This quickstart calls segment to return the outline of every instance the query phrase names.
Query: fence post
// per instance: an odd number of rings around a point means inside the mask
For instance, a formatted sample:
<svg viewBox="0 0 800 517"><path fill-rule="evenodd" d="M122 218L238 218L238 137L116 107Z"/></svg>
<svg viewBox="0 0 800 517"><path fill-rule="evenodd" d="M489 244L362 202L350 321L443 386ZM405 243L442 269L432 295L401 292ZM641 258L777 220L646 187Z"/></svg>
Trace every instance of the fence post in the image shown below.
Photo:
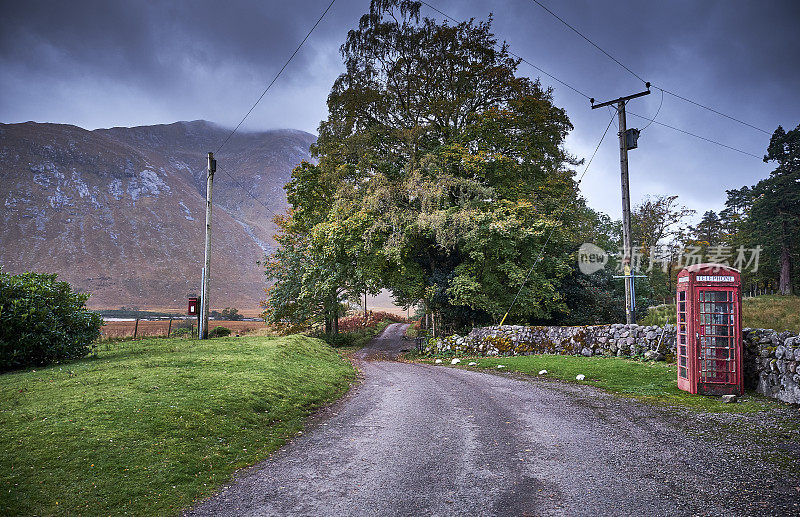
<svg viewBox="0 0 800 517"><path fill-rule="evenodd" d="M168 328L167 337L169 337L171 333L171 327L173 319L174 318L170 317L169 324Z"/></svg>
<svg viewBox="0 0 800 517"><path fill-rule="evenodd" d="M137 336L139 320L139 318L136 318L135 322L135 326L133 338L135 340Z"/></svg>

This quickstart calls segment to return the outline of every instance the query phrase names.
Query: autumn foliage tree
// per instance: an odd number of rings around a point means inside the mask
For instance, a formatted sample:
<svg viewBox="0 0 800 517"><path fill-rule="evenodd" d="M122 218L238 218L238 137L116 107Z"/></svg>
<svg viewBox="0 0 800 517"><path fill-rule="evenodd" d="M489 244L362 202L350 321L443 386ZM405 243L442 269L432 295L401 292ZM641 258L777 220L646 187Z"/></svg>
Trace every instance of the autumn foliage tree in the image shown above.
<svg viewBox="0 0 800 517"><path fill-rule="evenodd" d="M564 150L563 141L571 125L563 109L553 106L551 92L537 81L518 75L518 62L491 32L491 18L485 22L467 21L452 25L420 17L420 3L406 0L373 0L357 29L350 31L341 49L346 70L333 84L328 100L329 116L319 126L319 137L312 151L318 163L303 163L294 170L287 191L292 210L280 222L279 248L266 272L277 281L271 291L270 319L334 317L340 302L366 290L388 288L401 305L421 305L439 328L498 320L509 306L549 233L548 252L528 278L510 316L515 322L541 318L564 306L558 282L572 270L569 254L577 238L574 230L588 213L577 191L570 165L577 163Z"/></svg>

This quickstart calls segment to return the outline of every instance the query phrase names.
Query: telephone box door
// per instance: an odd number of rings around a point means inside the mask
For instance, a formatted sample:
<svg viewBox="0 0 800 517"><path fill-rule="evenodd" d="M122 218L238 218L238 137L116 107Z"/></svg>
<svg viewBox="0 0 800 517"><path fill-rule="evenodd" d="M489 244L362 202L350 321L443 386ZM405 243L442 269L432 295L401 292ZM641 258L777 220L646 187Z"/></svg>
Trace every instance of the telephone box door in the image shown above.
<svg viewBox="0 0 800 517"><path fill-rule="evenodd" d="M741 373L738 367L738 341L736 337L739 330L738 313L739 315L737 295L732 288L697 288L697 313L695 321L699 323L696 336L698 383L698 393L713 395L729 393L732 386L738 385Z"/></svg>

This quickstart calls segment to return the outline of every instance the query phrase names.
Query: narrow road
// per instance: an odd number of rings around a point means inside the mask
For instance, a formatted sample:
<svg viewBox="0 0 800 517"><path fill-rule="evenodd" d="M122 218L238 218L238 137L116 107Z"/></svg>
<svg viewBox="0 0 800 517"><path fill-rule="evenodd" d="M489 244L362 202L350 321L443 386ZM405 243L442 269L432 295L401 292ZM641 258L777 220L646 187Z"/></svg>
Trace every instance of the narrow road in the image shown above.
<svg viewBox="0 0 800 517"><path fill-rule="evenodd" d="M363 373L363 383L308 431L261 464L243 473L229 486L188 513L196 516L245 515L682 515L797 515L800 484L743 450L740 443L720 441L713 429L704 431L702 422L688 433L685 428L698 417L669 416L672 412L607 395L592 388L537 380L529 381L467 370L387 361L412 343L401 339L406 326L394 323L359 354L358 366Z"/></svg>

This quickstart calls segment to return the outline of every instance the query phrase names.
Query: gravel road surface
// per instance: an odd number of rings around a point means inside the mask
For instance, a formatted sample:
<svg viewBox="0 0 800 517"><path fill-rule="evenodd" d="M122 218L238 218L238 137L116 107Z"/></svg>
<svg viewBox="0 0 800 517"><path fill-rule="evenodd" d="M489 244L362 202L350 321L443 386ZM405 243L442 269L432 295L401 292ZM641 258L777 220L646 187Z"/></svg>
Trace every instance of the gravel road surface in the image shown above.
<svg viewBox="0 0 800 517"><path fill-rule="evenodd" d="M413 342L401 340L406 326L395 323L356 356L364 381L342 401L315 418L309 430L261 464L243 472L228 486L190 511L189 515L217 516L264 515L702 515L800 515L800 491L798 450L780 469L746 446L746 436L724 428L742 423L734 416L689 415L611 396L589 387L442 367L388 361Z"/></svg>

